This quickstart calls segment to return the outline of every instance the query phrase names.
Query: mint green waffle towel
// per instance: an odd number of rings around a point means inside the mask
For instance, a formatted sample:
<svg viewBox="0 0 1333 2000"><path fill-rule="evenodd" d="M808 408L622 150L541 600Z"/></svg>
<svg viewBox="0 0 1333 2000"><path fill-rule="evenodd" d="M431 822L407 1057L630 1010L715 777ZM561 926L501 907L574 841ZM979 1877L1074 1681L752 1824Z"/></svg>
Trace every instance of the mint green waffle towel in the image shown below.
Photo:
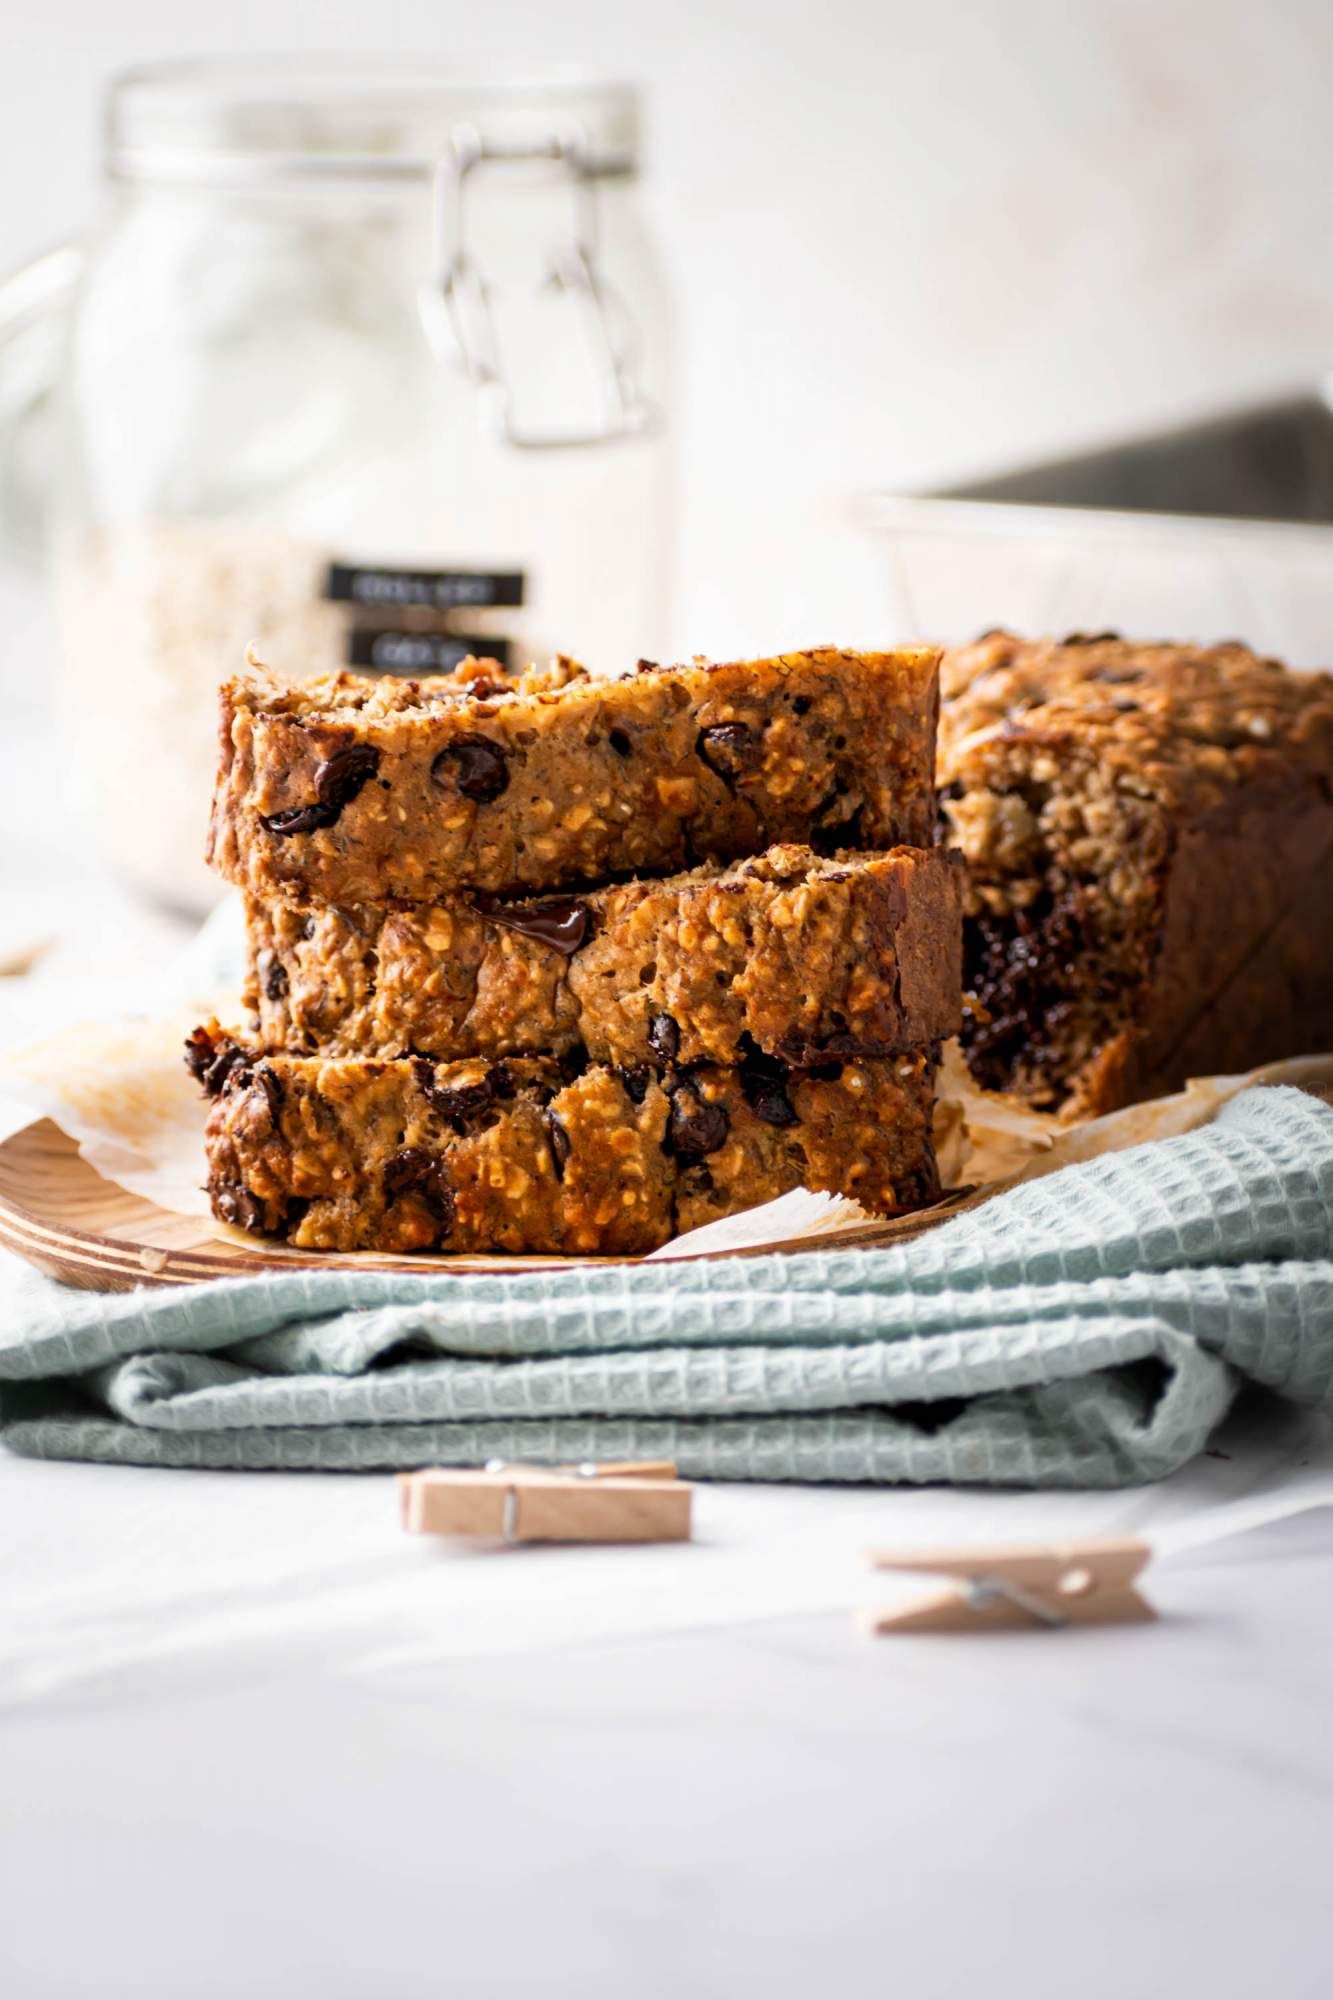
<svg viewBox="0 0 1333 2000"><path fill-rule="evenodd" d="M299 1272L109 1297L75 1293L26 1273L0 1294L0 1436L17 1453L165 1466L349 1470L518 1459L673 1457L687 1476L750 1480L997 1483L1102 1487L1163 1477L1201 1450L1245 1380L1309 1406L1333 1402L1333 1110L1291 1089L1261 1089L1235 1098L1209 1127L1035 1179L903 1247L490 1275Z"/></svg>

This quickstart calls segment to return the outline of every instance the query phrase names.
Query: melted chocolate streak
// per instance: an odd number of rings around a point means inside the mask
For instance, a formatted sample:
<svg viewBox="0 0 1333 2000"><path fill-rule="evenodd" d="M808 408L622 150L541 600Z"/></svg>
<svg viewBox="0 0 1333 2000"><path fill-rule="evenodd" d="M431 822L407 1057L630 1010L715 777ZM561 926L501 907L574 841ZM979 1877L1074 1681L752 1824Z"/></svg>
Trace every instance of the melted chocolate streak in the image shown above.
<svg viewBox="0 0 1333 2000"><path fill-rule="evenodd" d="M527 904L494 903L477 899L476 906L480 914L489 921L547 946L569 959L588 941L592 926L591 913L587 905L574 898L560 897Z"/></svg>

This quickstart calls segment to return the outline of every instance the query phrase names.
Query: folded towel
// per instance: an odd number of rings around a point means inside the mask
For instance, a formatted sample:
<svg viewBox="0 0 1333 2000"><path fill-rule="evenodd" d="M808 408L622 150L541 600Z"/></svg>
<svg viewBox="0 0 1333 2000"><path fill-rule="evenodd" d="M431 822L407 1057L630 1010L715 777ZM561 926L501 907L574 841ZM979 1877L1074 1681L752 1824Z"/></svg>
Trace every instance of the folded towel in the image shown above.
<svg viewBox="0 0 1333 2000"><path fill-rule="evenodd" d="M673 1457L687 1476L733 1479L1109 1486L1165 1476L1201 1450L1245 1380L1307 1405L1333 1402L1333 1109L1294 1090L1268 1087L1236 1097L1210 1126L1031 1181L898 1248L467 1275L307 1270L109 1297L74 1292L28 1274L0 1298L0 1437L15 1452L149 1465L348 1470L522 1459Z"/></svg>

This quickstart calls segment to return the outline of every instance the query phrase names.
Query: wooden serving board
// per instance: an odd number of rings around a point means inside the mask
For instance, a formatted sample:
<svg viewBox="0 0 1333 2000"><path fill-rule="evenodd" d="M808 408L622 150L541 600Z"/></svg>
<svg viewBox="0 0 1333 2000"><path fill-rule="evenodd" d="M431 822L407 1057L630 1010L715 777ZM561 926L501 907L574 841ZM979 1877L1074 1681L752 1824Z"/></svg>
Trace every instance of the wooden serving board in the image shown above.
<svg viewBox="0 0 1333 2000"><path fill-rule="evenodd" d="M576 1260L559 1257L475 1256L384 1256L367 1253L314 1253L214 1230L207 1221L175 1214L106 1180L80 1155L76 1143L48 1119L29 1125L0 1144L0 1244L50 1276L83 1289L117 1292L144 1285L188 1284L270 1270L301 1268L369 1268L422 1274L555 1268ZM781 1247L872 1247L906 1240L948 1218L979 1197L964 1192L950 1195L931 1209L890 1221L866 1223L811 1239L808 1246L756 1245L745 1254ZM577 1260L589 1263L633 1263L632 1257Z"/></svg>

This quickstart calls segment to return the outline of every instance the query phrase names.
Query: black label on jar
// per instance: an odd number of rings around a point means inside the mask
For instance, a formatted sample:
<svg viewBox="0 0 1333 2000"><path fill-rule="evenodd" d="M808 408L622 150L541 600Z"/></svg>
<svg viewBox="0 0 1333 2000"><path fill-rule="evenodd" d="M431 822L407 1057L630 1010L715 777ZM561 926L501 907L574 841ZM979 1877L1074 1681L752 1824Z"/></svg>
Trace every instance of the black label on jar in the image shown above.
<svg viewBox="0 0 1333 2000"><path fill-rule="evenodd" d="M324 594L329 599L389 611L411 607L424 607L441 611L499 606L515 607L524 603L524 574L520 572L446 571L408 570L355 566L335 562L330 564Z"/></svg>
<svg viewBox="0 0 1333 2000"><path fill-rule="evenodd" d="M398 676L451 673L464 659L475 658L494 661L508 668L512 646L508 639L397 630L353 630L348 636L347 661L352 666Z"/></svg>

